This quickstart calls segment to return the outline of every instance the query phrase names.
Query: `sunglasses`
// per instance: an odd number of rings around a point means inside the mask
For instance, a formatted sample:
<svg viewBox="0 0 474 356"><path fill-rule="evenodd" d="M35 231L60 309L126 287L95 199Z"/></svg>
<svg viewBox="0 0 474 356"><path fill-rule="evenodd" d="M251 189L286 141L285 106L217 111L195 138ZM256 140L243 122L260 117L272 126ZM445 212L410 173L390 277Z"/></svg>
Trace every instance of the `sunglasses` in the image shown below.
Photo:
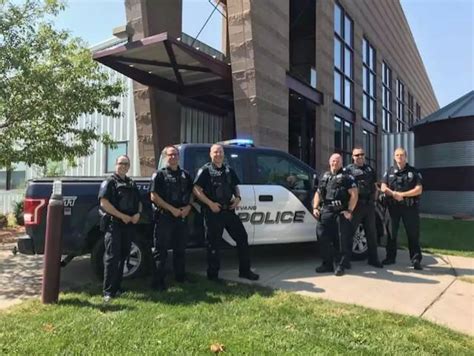
<svg viewBox="0 0 474 356"><path fill-rule="evenodd" d="M366 155L363 153L358 153L360 154L355 154L352 156L357 157L362 157Z"/></svg>
<svg viewBox="0 0 474 356"><path fill-rule="evenodd" d="M129 162L117 162L118 165L129 166Z"/></svg>

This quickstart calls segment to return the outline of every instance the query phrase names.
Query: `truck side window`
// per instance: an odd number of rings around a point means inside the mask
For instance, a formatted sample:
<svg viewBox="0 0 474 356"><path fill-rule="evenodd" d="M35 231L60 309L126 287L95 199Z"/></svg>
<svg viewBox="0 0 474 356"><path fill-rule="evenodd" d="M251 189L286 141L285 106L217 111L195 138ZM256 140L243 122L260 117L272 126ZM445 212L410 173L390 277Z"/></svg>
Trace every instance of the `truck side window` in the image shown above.
<svg viewBox="0 0 474 356"><path fill-rule="evenodd" d="M294 162L284 156L265 153L259 153L256 158L257 170L257 183L262 184L281 185L293 191L310 190L310 174L305 170Z"/></svg>
<svg viewBox="0 0 474 356"><path fill-rule="evenodd" d="M245 179L243 172L243 162L244 160L241 153L237 150L229 148L225 148L225 158L224 162L234 169L234 170L238 177L241 183L245 184Z"/></svg>

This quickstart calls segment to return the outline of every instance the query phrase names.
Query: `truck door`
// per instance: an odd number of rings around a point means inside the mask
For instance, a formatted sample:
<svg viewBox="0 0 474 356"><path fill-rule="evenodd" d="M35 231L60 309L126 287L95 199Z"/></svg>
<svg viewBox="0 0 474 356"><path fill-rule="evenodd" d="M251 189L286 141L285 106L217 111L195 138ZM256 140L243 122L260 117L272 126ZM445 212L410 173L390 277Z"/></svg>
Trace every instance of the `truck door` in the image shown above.
<svg viewBox="0 0 474 356"><path fill-rule="evenodd" d="M253 156L257 174L254 187L256 210L250 217L250 223L254 225L255 231L254 244L290 243L294 242L315 241L316 220L310 211L312 196L312 188L313 172L307 167L293 157L280 152L264 151L257 151Z"/></svg>
<svg viewBox="0 0 474 356"><path fill-rule="evenodd" d="M245 213L255 208L255 194L253 185L247 184L248 176L248 167L246 151L238 148L224 147L225 155L225 163L234 169L241 183L239 187L242 200L236 212L241 219L248 235L248 243L253 244L255 230L254 225L242 218L242 214L245 215ZM224 231L223 238L226 242L235 247L235 242L230 237L226 230Z"/></svg>

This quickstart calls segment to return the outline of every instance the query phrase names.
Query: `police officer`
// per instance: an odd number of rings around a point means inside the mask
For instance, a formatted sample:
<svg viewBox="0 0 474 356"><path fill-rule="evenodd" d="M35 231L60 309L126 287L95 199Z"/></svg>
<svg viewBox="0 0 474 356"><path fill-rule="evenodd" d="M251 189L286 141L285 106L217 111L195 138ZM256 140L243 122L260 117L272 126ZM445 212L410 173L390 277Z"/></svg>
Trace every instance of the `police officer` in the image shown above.
<svg viewBox="0 0 474 356"><path fill-rule="evenodd" d="M121 293L121 284L125 260L129 255L132 238L135 232L135 225L139 220L142 207L140 200L140 195L137 187L134 181L126 176L130 166L130 161L127 155L121 155L116 159L115 173L104 181L101 185L98 196L100 204L101 222L101 227L105 234L104 276L103 287L104 302L107 302Z"/></svg>
<svg viewBox="0 0 474 356"><path fill-rule="evenodd" d="M178 164L179 158L179 152L177 148L173 146L166 146L162 153L167 166L159 170L153 174L149 188L150 192L151 200L157 213L154 230L154 244L155 250L153 254L154 260L152 283L153 288L161 291L166 289L165 279L166 273L166 263L168 255L168 248L173 247L173 263L176 282L182 282L188 280L185 274L185 251L188 235L188 228L186 218L191 210L191 200L193 185L192 180L188 172L180 168Z"/></svg>
<svg viewBox="0 0 474 356"><path fill-rule="evenodd" d="M402 148L397 148L394 153L395 165L389 168L385 174L382 183L381 190L387 197L387 202L392 223L392 235L387 244L387 255L383 263L385 265L395 264L397 249L397 238L400 220L403 220L408 239L410 259L415 270L422 270L421 266L422 254L419 242L419 236L420 222L418 206L420 197L422 193L422 176L415 168L407 163L407 159L406 150Z"/></svg>
<svg viewBox="0 0 474 356"><path fill-rule="evenodd" d="M223 163L224 159L224 150L221 144L213 144L210 150L210 155L211 161L203 166L198 172L194 182L194 194L203 204L203 210L207 231L207 260L208 264L207 275L209 280L219 281L218 274L220 266L219 249L219 242L225 228L236 243L238 252L239 262L239 277L251 280L259 280L259 275L251 271L248 242L248 235L242 223L239 218L235 213L235 209L241 201L240 192L237 186L240 182L234 170Z"/></svg>
<svg viewBox="0 0 474 356"><path fill-rule="evenodd" d="M363 224L368 246L368 264L381 269L383 266L378 257L377 246L375 211L376 171L369 165L365 163L365 154L363 148L355 147L352 152L353 163L348 165L345 169L355 178L358 188L358 199L357 204L353 213L352 224L354 229L358 228L359 224ZM351 238L349 246L353 243Z"/></svg>
<svg viewBox="0 0 474 356"><path fill-rule="evenodd" d="M313 214L319 221L317 228L317 234L319 238L323 263L315 269L317 273L334 272L336 276L342 276L346 267L348 267L350 262L351 249L348 241L352 241L353 229L351 224L352 214L357 203L358 195L357 185L353 177L342 168L342 158L340 154L334 153L329 160L330 171L325 172L320 179L318 187L313 200ZM337 265L334 270L334 263Z"/></svg>

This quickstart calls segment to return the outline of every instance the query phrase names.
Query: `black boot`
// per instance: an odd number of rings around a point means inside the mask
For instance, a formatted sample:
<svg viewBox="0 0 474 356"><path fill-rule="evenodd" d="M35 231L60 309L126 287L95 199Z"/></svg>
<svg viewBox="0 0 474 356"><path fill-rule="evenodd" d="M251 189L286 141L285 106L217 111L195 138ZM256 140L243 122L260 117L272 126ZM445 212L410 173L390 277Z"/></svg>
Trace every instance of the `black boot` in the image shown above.
<svg viewBox="0 0 474 356"><path fill-rule="evenodd" d="M242 278L250 280L255 281L259 279L259 275L250 270L249 270L245 272L239 272L239 277Z"/></svg>
<svg viewBox="0 0 474 356"><path fill-rule="evenodd" d="M331 265L323 263L318 267L315 269L316 273L330 273L334 272L334 267Z"/></svg>

